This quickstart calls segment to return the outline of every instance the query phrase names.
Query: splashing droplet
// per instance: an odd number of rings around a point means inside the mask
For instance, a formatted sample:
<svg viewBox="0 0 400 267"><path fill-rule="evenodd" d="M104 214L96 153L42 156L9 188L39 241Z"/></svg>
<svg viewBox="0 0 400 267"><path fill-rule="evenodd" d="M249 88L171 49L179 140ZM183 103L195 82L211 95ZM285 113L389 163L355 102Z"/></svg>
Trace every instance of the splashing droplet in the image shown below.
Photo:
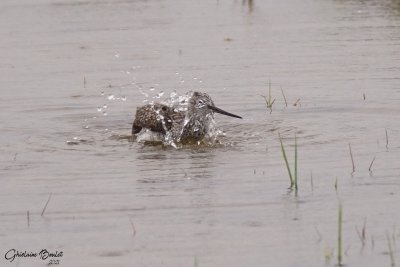
<svg viewBox="0 0 400 267"><path fill-rule="evenodd" d="M156 97L157 98L161 98L164 94L164 92L162 91L158 93Z"/></svg>

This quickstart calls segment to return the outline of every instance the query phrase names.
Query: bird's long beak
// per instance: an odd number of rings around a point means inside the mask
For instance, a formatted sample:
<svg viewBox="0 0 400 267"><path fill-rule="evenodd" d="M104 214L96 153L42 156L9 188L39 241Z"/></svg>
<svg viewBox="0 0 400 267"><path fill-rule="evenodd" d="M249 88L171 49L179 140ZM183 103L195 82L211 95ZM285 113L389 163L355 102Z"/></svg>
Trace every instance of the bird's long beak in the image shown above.
<svg viewBox="0 0 400 267"><path fill-rule="evenodd" d="M239 116L228 112L214 106L209 105L209 108L215 112L225 115L233 117L242 119L243 118Z"/></svg>

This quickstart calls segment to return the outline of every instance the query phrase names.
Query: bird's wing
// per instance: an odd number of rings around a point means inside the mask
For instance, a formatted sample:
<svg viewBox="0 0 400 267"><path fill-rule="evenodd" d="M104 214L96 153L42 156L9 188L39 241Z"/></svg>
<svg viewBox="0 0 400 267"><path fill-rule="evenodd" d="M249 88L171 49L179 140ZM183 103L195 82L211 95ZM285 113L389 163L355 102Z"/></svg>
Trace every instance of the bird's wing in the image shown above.
<svg viewBox="0 0 400 267"><path fill-rule="evenodd" d="M150 104L137 108L135 119L132 126L132 134L136 134L140 132L142 128L150 129L151 131L165 133L165 129L169 130L172 125L172 118L171 118L173 111L170 107L160 104L153 104L151 105Z"/></svg>

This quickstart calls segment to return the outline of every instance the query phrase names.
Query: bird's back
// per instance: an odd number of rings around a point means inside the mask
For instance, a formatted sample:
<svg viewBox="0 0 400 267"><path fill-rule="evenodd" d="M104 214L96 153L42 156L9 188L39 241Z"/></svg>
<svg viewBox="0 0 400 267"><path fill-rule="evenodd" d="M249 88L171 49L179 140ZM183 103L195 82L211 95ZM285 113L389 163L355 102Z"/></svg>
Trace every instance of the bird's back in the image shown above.
<svg viewBox="0 0 400 267"><path fill-rule="evenodd" d="M165 134L166 130L170 130L172 126L172 122L173 118L175 112L174 109L165 105L156 103L157 104L148 104L144 106L137 108L135 119L133 123L132 130L132 134L136 134L140 132L142 128L145 128L155 132L159 132Z"/></svg>

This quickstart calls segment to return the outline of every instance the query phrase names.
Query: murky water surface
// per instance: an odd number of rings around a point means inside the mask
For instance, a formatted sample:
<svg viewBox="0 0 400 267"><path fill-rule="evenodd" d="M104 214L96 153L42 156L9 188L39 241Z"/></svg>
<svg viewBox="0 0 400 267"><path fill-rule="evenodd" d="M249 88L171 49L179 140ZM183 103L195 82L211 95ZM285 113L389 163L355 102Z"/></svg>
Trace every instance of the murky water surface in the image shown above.
<svg viewBox="0 0 400 267"><path fill-rule="evenodd" d="M181 1L164 0L142 1L23 1L1 1L0 32L1 107L0 164L0 238L1 266L43 266L49 263L38 258L18 258L10 264L2 255L10 249L36 252L44 248L50 251L63 251L60 266L319 266L336 264L338 204L343 203L343 262L348 266L390 266L387 233L391 242L395 261L399 262L400 204L400 2L395 0L347 1L324 0L241 1L237 0ZM219 115L215 116L218 128L224 131L217 146L185 146L179 149L167 146L138 144L129 137L136 107L165 97L175 90L180 95L191 90L208 92L217 106L245 118L241 120ZM278 132L282 137L293 173L294 137L297 133L299 194L287 191L289 179L281 151ZM269 80L271 84L272 111L267 108L263 95L269 98ZM354 158L355 172L352 172L349 144ZM363 246L361 238L364 222L366 235Z"/></svg>

